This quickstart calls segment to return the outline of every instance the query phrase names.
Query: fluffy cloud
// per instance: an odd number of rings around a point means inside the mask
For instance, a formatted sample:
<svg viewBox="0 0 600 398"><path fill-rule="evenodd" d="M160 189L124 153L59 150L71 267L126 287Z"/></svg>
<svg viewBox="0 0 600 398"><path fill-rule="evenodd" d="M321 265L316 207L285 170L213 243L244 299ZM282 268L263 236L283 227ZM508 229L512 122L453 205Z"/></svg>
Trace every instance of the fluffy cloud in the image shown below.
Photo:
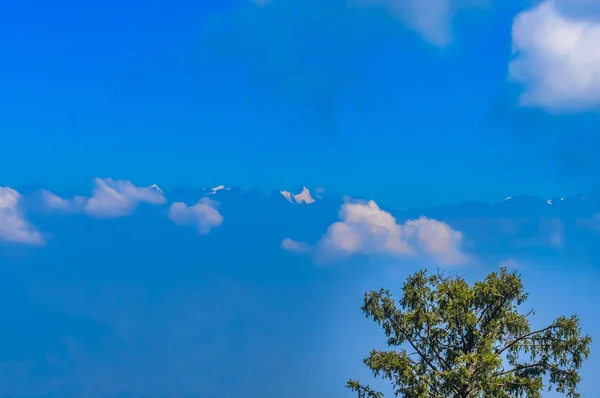
<svg viewBox="0 0 600 398"><path fill-rule="evenodd" d="M311 249L311 247L307 244L302 242L298 242L293 240L289 238L287 238L283 240L280 247L290 252L300 254L306 253L310 253Z"/></svg>
<svg viewBox="0 0 600 398"><path fill-rule="evenodd" d="M207 198L202 198L198 203L193 206L188 206L184 203L180 202L176 202L171 205L168 215L173 222L179 225L194 225L198 228L198 233L202 235L209 233L214 228L220 226L223 221L223 217L216 208L217 204L218 203Z"/></svg>
<svg viewBox="0 0 600 398"><path fill-rule="evenodd" d="M431 259L441 265L453 265L467 262L467 257L461 250L462 234L444 223L424 217L407 221L403 224L398 224L393 216L389 213L380 209L374 201L364 202L346 202L339 211L340 221L331 224L325 234L320 240L315 247L289 239L283 240L281 247L291 252L312 254L319 260L351 256L355 254L405 256L415 257L424 256Z"/></svg>
<svg viewBox="0 0 600 398"><path fill-rule="evenodd" d="M27 221L24 217L19 207L22 197L16 190L8 187L0 187L0 239L8 241L29 244L43 244L44 242L41 234L31 225Z"/></svg>
<svg viewBox="0 0 600 398"><path fill-rule="evenodd" d="M597 1L577 1L563 2L552 0L546 0L532 8L519 14L514 21L512 30L513 50L516 56L509 66L510 79L521 84L524 90L521 97L521 105L539 107L555 112L600 109L600 21L590 7L599 5ZM582 12L587 8L589 13Z"/></svg>

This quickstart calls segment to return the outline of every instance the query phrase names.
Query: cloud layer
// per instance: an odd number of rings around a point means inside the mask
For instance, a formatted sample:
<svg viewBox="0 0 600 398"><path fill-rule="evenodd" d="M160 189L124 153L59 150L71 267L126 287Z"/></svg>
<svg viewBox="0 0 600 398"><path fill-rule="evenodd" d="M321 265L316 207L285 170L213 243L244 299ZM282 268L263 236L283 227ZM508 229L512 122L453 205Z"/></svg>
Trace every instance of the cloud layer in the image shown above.
<svg viewBox="0 0 600 398"><path fill-rule="evenodd" d="M70 199L65 199L60 197L53 193L46 190L41 190L41 199L43 207L48 210L66 213L70 213L83 212L89 216L96 218L116 218L131 215L140 203L145 203L158 205L166 203L166 199L160 189L151 187L138 187L131 182L126 180L114 180L110 178L103 179L97 178L94 181L94 185L92 196L88 198L81 196L76 196Z"/></svg>
<svg viewBox="0 0 600 398"><path fill-rule="evenodd" d="M343 204L339 212L340 221L331 224L324 235L314 247L302 242L298 242L288 238L283 241L281 245L283 249L297 253L306 253L314 255L318 261L347 257L357 254L376 255L390 255L400 257L426 257L441 265L455 265L467 262L469 258L461 251L461 245L463 238L462 233L454 230L447 224L423 216L417 219L407 221L403 224L398 224L395 218L389 213L383 210L373 201L367 202L347 202Z"/></svg>
<svg viewBox="0 0 600 398"><path fill-rule="evenodd" d="M162 191L155 185L148 187L139 187L126 180L114 180L110 178L102 179L96 177L91 197L77 196L67 199L61 197L45 189L39 190L34 197L34 202L46 212L63 214L84 214L93 218L116 218L130 216L134 213L140 203L147 203L153 205L165 204L167 200ZM10 187L0 187L0 240L32 244L40 244L44 242L42 236L26 219L24 214L27 206L21 206L22 198L20 193ZM199 235L207 234L213 229L221 225L223 217L217 209L218 203L205 197L191 207L182 202L175 202L169 207L168 218L178 225L196 225Z"/></svg>
<svg viewBox="0 0 600 398"><path fill-rule="evenodd" d="M550 111L600 110L600 34L600 22L594 15L590 7L594 5L592 1L579 1L558 3L552 0L546 0L532 8L519 14L514 20L512 31L513 49L516 58L510 63L510 79L521 84L524 90L521 97L522 105L543 108ZM590 9L589 14L582 11L586 9Z"/></svg>
<svg viewBox="0 0 600 398"><path fill-rule="evenodd" d="M115 181L109 178L104 180L100 179L96 179L92 197L88 199L84 206L84 210L89 216L100 218L112 218L126 216L132 214L138 204L142 202L157 205L166 203L166 199L158 189L138 187L128 181Z"/></svg>

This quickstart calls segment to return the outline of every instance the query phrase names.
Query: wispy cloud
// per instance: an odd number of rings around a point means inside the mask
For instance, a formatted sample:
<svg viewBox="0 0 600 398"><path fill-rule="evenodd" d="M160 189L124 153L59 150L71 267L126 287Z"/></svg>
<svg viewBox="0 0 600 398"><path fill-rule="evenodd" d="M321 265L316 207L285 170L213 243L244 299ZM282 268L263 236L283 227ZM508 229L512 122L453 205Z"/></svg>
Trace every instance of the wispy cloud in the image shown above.
<svg viewBox="0 0 600 398"><path fill-rule="evenodd" d="M597 5L592 1L584 1L560 2L552 0L546 0L523 12L514 19L512 31L513 49L516 57L510 64L510 79L521 84L524 90L520 98L522 105L542 108L556 112L561 111L600 110L600 34L600 22L592 12L583 14L582 10Z"/></svg>
<svg viewBox="0 0 600 398"><path fill-rule="evenodd" d="M396 17L404 23L406 27L415 31L426 41L440 47L444 47L448 45L453 41L452 29L452 22L456 13L465 8L481 7L489 5L489 0L350 0L353 4L364 6L382 7L388 10L392 16ZM290 2L294 0L253 0L253 2L259 6L265 6L271 3L278 2ZM340 7L340 12L343 12L343 7Z"/></svg>
<svg viewBox="0 0 600 398"><path fill-rule="evenodd" d="M39 193L39 198L40 198L43 209L53 212L68 213L73 213L81 211L86 202L86 198L82 196L75 196L70 199L66 199L59 196L48 190L42 189Z"/></svg>
<svg viewBox="0 0 600 398"><path fill-rule="evenodd" d="M317 261L347 257L357 254L376 255L389 255L401 257L426 257L442 265L453 265L462 264L468 262L468 256L462 252L461 247L463 239L462 233L454 230L448 224L426 217L422 217L399 224L391 214L381 209L374 201L364 202L357 202L347 201L341 208L339 214L340 221L333 223L315 246L311 246L303 242L298 242L288 238L283 241L281 245L283 249L297 253L304 253L313 255Z"/></svg>
<svg viewBox="0 0 600 398"><path fill-rule="evenodd" d="M302 242L299 242L289 238L287 238L282 241L281 246L283 249L293 253L302 254L311 253L312 247L306 243Z"/></svg>
<svg viewBox="0 0 600 398"><path fill-rule="evenodd" d="M140 187L127 180L114 180L110 178L103 179L97 178L93 181L95 185L91 197L77 196L67 199L46 190L40 190L37 196L44 210L65 214L82 213L94 218L118 218L132 215L140 203L146 203L154 205L165 204L167 200L162 191L155 185L148 187ZM223 217L217 209L218 203L205 197L193 206L188 206L182 202L171 203L168 214L169 219L179 225L196 225L199 234L207 234L213 229L221 225ZM218 190L222 187L218 187L212 191Z"/></svg>
<svg viewBox="0 0 600 398"><path fill-rule="evenodd" d="M423 39L439 47L445 47L452 43L453 39L452 28L452 22L456 13L463 9L467 8L480 7L488 5L488 1L484 0L352 0L360 4L382 6L387 8L392 14L400 19L409 28L421 35Z"/></svg>
<svg viewBox="0 0 600 398"><path fill-rule="evenodd" d="M168 215L173 222L179 225L192 225L196 226L199 234L204 235L209 233L214 228L220 226L223 221L223 217L216 208L218 204L217 202L203 197L199 202L192 206L188 206L182 202L176 202L171 205Z"/></svg>
<svg viewBox="0 0 600 398"><path fill-rule="evenodd" d="M44 240L40 232L26 220L20 208L20 204L22 197L20 193L9 187L0 187L0 240L28 244L32 244L36 245L43 244Z"/></svg>

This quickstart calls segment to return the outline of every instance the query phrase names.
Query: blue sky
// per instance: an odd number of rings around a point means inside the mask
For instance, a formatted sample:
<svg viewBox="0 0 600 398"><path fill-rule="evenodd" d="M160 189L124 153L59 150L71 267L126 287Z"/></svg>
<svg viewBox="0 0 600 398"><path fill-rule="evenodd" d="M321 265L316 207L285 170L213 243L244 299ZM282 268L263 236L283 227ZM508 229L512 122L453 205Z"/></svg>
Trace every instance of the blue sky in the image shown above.
<svg viewBox="0 0 600 398"><path fill-rule="evenodd" d="M235 397L239 396L340 398L350 395L343 387L348 377L369 378L360 360L383 341L381 333L359 314L363 292L383 285L397 292L407 274L423 267L456 269L472 281L505 264L522 272L541 326L560 315L579 314L586 333L599 337L600 327L594 312L600 300L596 287L600 277L600 164L596 151L600 142L600 7L593 0L281 0L200 2L118 1L90 2L25 0L4 6L0 18L0 137L0 293L7 326L1 328L0 365L0 398ZM598 396L593 377L600 364L596 346L583 374L582 396Z"/></svg>
<svg viewBox="0 0 600 398"><path fill-rule="evenodd" d="M525 112L516 105L523 85L508 82L512 19L528 5L520 2L498 2L482 7L462 7L430 24L449 24L441 39L427 40L427 28L411 29L410 17L398 18L383 2L369 6L338 0L325 2L289 0L258 6L249 1L226 1L213 4L183 1L174 3L106 2L101 5L64 0L49 5L34 1L10 4L2 15L1 126L9 152L2 157L4 184L41 183L59 189L75 189L97 176L130 179L171 188L181 185L201 186L226 184L269 191L304 184L325 187L339 193L385 198L400 206L474 199L495 200L516 192L559 195L589 190L590 181L564 176L554 146L544 134L556 122L544 120L534 125L513 114ZM525 124L528 134L540 134L532 141L515 134L513 123ZM569 127L558 133L574 135Z"/></svg>

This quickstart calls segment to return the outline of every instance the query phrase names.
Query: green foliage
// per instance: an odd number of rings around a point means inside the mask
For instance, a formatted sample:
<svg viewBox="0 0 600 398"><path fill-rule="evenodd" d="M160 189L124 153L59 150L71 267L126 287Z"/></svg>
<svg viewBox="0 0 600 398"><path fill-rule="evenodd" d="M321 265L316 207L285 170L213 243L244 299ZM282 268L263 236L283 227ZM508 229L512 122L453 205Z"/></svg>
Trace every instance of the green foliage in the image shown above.
<svg viewBox="0 0 600 398"><path fill-rule="evenodd" d="M590 336L582 336L577 317L560 317L548 326L538 330L531 330L529 319L534 310L522 315L518 309L527 299L520 276L503 268L499 273L495 272L471 286L460 276L450 277L440 272L430 276L425 270L410 276L403 286L403 297L396 303L388 290L372 291L365 295L362 309L365 315L379 324L386 333L388 346L397 350L383 351L373 350L364 362L373 372L375 376L390 380L397 396L408 398L507 398L518 397L539 398L544 388L553 389L572 398L580 397L576 389L580 379L578 371L583 361L589 354ZM358 393L359 398L383 398L382 394L351 379L346 387Z"/></svg>

